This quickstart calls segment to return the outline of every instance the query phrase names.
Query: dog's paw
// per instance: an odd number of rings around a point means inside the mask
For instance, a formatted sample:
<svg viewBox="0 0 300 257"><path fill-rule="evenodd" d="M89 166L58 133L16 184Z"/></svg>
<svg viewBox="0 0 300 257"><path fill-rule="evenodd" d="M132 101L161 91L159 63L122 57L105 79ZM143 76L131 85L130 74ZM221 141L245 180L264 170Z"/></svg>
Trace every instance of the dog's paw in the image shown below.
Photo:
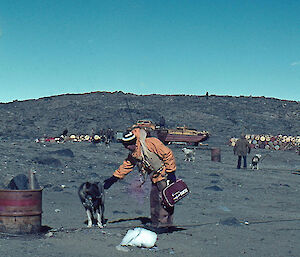
<svg viewBox="0 0 300 257"><path fill-rule="evenodd" d="M100 228L104 228L105 225L102 225L102 223L97 223L98 227Z"/></svg>
<svg viewBox="0 0 300 257"><path fill-rule="evenodd" d="M92 222L89 222L87 226L89 228L93 227L92 226Z"/></svg>

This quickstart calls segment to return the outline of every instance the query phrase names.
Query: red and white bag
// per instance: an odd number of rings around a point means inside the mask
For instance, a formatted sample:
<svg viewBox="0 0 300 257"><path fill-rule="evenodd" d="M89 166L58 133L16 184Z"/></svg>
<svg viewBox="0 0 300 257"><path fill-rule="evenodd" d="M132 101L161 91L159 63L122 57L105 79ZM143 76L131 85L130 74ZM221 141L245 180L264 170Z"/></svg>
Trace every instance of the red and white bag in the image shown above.
<svg viewBox="0 0 300 257"><path fill-rule="evenodd" d="M189 194L189 189L182 179L177 179L176 182L173 182L163 189L162 194L163 204L167 207L173 207L176 203Z"/></svg>

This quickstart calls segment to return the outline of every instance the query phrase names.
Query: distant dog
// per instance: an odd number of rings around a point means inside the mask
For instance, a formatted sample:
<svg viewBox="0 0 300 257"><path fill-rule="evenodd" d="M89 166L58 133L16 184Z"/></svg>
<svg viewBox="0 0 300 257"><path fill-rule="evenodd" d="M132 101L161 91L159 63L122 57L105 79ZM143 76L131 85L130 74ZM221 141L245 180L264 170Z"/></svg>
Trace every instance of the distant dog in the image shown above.
<svg viewBox="0 0 300 257"><path fill-rule="evenodd" d="M257 170L259 169L259 165L258 165L260 161L261 157L261 154L257 154L252 158L251 167L252 170L257 169Z"/></svg>
<svg viewBox="0 0 300 257"><path fill-rule="evenodd" d="M106 138L105 142L105 146L108 148L110 148L110 141L111 143L110 139Z"/></svg>
<svg viewBox="0 0 300 257"><path fill-rule="evenodd" d="M188 161L195 161L195 150L193 149L183 148L182 151L183 151L185 155L185 159L183 160Z"/></svg>
<svg viewBox="0 0 300 257"><path fill-rule="evenodd" d="M92 227L93 224L97 222L97 224L99 228L103 228L104 225L105 227L104 210L104 202L105 198L104 189L102 183L99 182L95 183L86 182L82 184L81 185L78 190L78 194L82 204L85 208L88 219L88 222L87 227ZM97 216L96 218L93 216Z"/></svg>

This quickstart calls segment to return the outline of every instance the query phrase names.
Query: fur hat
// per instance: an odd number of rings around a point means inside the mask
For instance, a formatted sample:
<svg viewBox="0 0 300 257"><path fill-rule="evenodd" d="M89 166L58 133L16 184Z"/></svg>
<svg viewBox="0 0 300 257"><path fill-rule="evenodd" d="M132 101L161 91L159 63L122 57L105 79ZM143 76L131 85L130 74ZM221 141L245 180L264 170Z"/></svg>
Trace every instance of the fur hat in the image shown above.
<svg viewBox="0 0 300 257"><path fill-rule="evenodd" d="M135 144L136 140L136 137L134 133L130 132L127 132L123 133L123 135L122 139L121 139L123 144Z"/></svg>

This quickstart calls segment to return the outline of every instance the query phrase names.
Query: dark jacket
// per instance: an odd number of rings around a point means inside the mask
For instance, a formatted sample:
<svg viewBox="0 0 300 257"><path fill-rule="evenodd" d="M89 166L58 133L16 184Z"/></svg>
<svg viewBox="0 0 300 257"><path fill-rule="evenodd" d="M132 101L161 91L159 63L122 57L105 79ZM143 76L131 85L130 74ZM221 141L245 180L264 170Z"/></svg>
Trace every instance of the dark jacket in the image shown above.
<svg viewBox="0 0 300 257"><path fill-rule="evenodd" d="M239 138L241 139L238 139L234 147L234 154L240 156L246 156L248 152L249 154L250 152L250 145L247 139L243 138Z"/></svg>

